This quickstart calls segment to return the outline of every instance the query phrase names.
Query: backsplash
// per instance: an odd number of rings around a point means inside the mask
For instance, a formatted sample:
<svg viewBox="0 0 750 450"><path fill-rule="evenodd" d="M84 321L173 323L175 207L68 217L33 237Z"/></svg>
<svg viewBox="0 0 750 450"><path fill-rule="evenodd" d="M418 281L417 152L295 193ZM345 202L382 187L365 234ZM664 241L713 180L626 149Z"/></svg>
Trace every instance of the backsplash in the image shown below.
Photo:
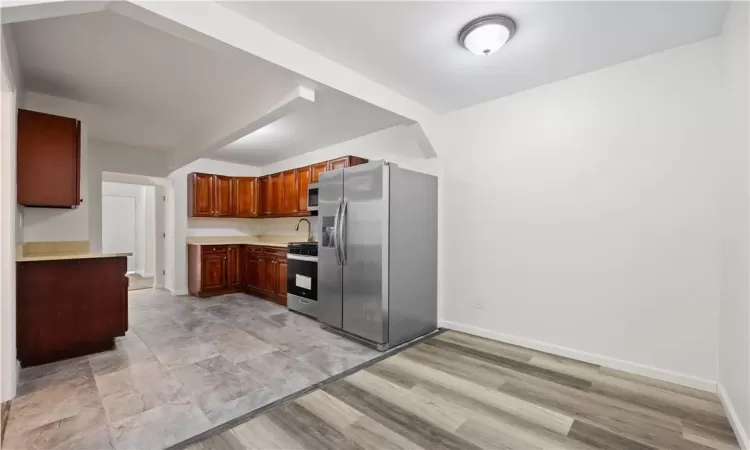
<svg viewBox="0 0 750 450"><path fill-rule="evenodd" d="M251 226L252 219L220 218L188 218L187 225L186 236L239 236L256 235Z"/></svg>
<svg viewBox="0 0 750 450"><path fill-rule="evenodd" d="M264 218L260 219L214 218L188 218L186 236L294 236L303 242L307 237L307 224L303 222L299 231L293 231L300 218ZM311 222L312 234L317 240L317 216L305 218Z"/></svg>

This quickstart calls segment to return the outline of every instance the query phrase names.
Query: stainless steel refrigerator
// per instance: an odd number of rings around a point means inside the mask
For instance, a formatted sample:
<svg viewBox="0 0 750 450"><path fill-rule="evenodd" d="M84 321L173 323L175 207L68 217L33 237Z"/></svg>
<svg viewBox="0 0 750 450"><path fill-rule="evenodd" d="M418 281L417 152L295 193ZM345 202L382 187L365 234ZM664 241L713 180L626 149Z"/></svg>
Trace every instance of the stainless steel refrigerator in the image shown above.
<svg viewBox="0 0 750 450"><path fill-rule="evenodd" d="M371 344L382 351L436 330L437 319L437 177L400 168L395 164L379 160L361 165L322 173L319 180L318 319L338 331Z"/></svg>

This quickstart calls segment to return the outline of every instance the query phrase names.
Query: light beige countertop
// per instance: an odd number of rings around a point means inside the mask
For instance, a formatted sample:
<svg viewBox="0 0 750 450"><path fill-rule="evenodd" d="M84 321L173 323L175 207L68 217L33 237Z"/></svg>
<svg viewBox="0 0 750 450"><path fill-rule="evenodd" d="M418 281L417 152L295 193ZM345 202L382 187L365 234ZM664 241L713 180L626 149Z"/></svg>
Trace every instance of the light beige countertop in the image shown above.
<svg viewBox="0 0 750 450"><path fill-rule="evenodd" d="M242 244L263 246L276 247L287 247L290 242L303 242L307 240L306 236L288 235L290 236L215 236L211 237L205 236L195 236L186 238L188 245L223 245Z"/></svg>
<svg viewBox="0 0 750 450"><path fill-rule="evenodd" d="M53 241L49 242L28 242L18 245L16 249L16 262L23 262L58 260L87 259L132 256L132 253L112 253L90 252L90 245L88 241Z"/></svg>
<svg viewBox="0 0 750 450"><path fill-rule="evenodd" d="M42 255L22 256L16 258L16 262L50 261L55 260L90 259L133 256L131 253L72 253L68 254Z"/></svg>

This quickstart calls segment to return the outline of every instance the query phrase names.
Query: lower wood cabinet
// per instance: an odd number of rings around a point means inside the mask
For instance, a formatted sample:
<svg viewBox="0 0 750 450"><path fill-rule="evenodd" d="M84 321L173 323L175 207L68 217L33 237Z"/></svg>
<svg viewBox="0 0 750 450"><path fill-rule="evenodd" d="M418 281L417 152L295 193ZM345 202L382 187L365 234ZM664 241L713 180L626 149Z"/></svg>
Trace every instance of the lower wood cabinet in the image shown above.
<svg viewBox="0 0 750 450"><path fill-rule="evenodd" d="M17 357L23 367L37 365L112 349L115 337L125 335L128 328L128 298L127 259L123 257L18 262L16 266L16 335Z"/></svg>
<svg viewBox="0 0 750 450"><path fill-rule="evenodd" d="M286 305L287 290L286 285L287 272L286 249L282 248L251 245L188 245L188 283L190 295L205 297L236 292L243 292L264 297L282 305Z"/></svg>

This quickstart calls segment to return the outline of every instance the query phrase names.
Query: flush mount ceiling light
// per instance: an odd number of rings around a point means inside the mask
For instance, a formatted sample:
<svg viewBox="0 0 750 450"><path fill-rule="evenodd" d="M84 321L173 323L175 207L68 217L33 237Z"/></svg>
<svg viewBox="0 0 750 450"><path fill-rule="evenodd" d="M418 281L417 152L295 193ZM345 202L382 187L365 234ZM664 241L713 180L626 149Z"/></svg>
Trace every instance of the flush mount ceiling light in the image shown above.
<svg viewBox="0 0 750 450"><path fill-rule="evenodd" d="M469 51L477 55L488 55L495 52L505 44L514 35L516 28L514 21L509 17L501 15L488 15L474 20L463 27L460 32L458 38L460 44Z"/></svg>

